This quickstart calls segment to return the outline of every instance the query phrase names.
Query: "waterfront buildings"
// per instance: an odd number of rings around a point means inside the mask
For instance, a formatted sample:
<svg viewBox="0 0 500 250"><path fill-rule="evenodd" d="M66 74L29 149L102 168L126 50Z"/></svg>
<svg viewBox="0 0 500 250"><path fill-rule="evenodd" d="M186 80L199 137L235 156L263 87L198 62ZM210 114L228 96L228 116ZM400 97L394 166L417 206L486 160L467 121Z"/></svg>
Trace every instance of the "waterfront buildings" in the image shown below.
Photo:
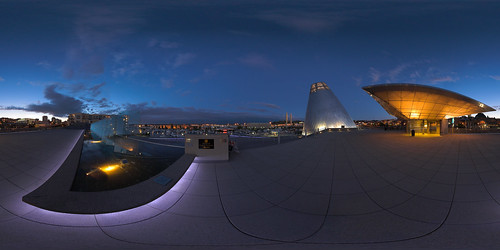
<svg viewBox="0 0 500 250"><path fill-rule="evenodd" d="M10 132L21 131L34 130L45 129L53 127L59 127L64 125L61 120L54 117L53 116L50 122L47 117L44 117L42 121L38 119L26 118L19 118L15 119L11 118L3 117L0 120L0 132Z"/></svg>
<svg viewBox="0 0 500 250"><path fill-rule="evenodd" d="M128 135L130 132L128 126L128 115L112 115L106 118L95 122L91 124L90 129L92 134L97 136L101 139L112 136L119 136Z"/></svg>
<svg viewBox="0 0 500 250"><path fill-rule="evenodd" d="M68 114L68 120L69 124L76 124L74 123L81 124L90 124L97 121L110 117L109 115L101 114L96 114L78 113Z"/></svg>

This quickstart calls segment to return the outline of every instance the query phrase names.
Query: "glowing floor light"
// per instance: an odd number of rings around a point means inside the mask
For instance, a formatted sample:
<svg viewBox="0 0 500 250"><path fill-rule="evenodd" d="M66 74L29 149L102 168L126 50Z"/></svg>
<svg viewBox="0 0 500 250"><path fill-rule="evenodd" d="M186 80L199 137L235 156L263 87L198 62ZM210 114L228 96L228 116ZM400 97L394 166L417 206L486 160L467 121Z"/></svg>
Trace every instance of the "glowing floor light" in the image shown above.
<svg viewBox="0 0 500 250"><path fill-rule="evenodd" d="M101 171L107 174L108 174L116 170L120 167L120 164L116 164L112 165L108 165L94 169L89 172L86 173L87 176L92 174L98 171Z"/></svg>
<svg viewBox="0 0 500 250"><path fill-rule="evenodd" d="M104 167L100 167L99 169L104 172L108 173L113 171L119 168L119 165L117 164L115 165L109 165Z"/></svg>

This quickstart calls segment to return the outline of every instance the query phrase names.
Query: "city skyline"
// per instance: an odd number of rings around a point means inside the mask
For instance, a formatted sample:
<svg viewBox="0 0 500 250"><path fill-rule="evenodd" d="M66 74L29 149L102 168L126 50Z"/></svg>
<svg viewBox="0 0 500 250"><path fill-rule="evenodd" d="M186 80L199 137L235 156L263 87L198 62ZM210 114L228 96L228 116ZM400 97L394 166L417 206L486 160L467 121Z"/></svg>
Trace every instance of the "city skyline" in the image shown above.
<svg viewBox="0 0 500 250"><path fill-rule="evenodd" d="M142 122L242 122L282 120L286 112L293 113L294 119L304 120L309 89L313 82L323 81L327 83L354 120L392 119L361 87L369 85L396 82L425 84L453 91L481 101L497 109L500 105L500 74L498 62L500 36L497 11L500 3L484 1L439 2L413 1L407 2L385 1L373 3L368 1L300 1L290 2L240 1L183 2L127 1L101 3L54 1L43 2L23 1L5 1L0 4L0 30L4 37L0 41L0 87L0 117L22 118L32 115L64 117L68 114L77 112L138 114ZM500 111L484 113L491 117L500 117Z"/></svg>

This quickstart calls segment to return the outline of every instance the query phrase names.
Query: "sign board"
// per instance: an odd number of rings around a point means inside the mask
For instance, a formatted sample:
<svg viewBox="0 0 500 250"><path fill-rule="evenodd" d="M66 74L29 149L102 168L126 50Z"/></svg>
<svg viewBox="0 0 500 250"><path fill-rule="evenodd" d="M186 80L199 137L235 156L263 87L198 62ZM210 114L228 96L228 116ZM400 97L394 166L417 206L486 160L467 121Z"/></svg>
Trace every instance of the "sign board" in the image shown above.
<svg viewBox="0 0 500 250"><path fill-rule="evenodd" d="M185 137L185 154L192 154L196 155L195 161L227 161L229 158L229 138L228 134L205 134L201 135L193 134L187 134Z"/></svg>
<svg viewBox="0 0 500 250"><path fill-rule="evenodd" d="M214 149L214 139L199 139L199 149Z"/></svg>

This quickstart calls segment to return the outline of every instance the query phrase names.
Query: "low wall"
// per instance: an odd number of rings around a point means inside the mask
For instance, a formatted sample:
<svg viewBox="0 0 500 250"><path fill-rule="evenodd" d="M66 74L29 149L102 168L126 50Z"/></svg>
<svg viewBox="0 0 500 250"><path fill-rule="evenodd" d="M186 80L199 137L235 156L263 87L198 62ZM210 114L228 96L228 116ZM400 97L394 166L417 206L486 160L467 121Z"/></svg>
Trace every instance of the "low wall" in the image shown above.
<svg viewBox="0 0 500 250"><path fill-rule="evenodd" d="M71 187L77 170L81 153L83 146L83 132L80 138L66 159L56 172L43 184L38 188L32 192L24 196L22 200L27 203L40 208L52 211L67 213L84 214L92 214L116 212L126 210L146 204L154 200L162 195L172 188L184 174L194 160L195 155L185 154L174 163L159 174L147 180L134 185L119 189L96 192L81 192L71 191ZM169 180L163 182L154 180Z"/></svg>

